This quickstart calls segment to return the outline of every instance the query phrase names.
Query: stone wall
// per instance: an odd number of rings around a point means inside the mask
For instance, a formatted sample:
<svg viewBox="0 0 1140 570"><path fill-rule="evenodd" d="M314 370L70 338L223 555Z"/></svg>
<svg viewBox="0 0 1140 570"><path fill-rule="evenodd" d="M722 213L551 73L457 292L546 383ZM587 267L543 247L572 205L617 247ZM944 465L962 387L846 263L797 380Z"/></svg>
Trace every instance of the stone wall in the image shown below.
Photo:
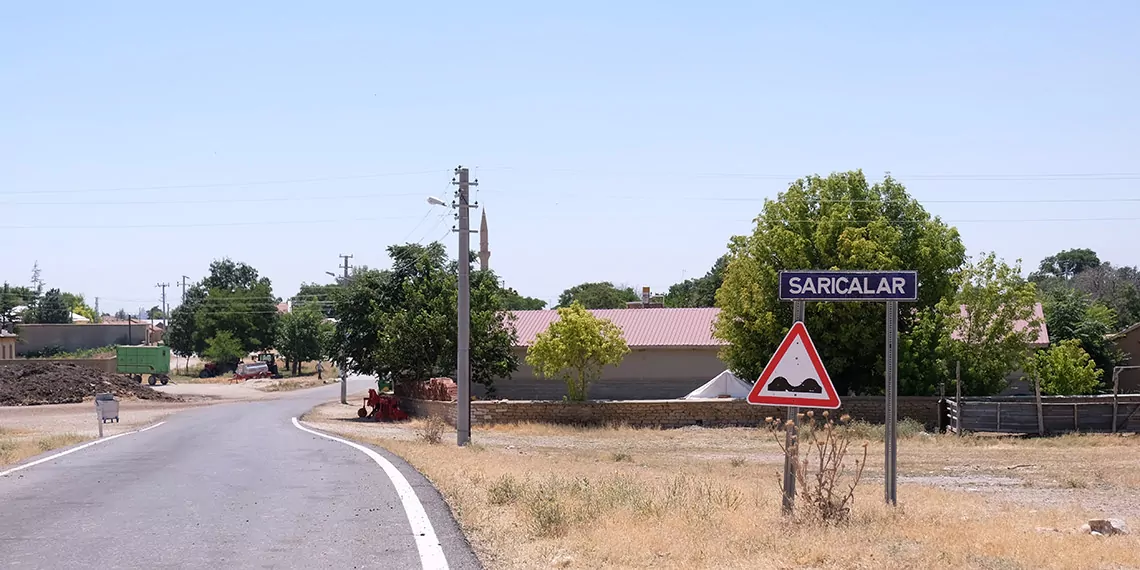
<svg viewBox="0 0 1140 570"><path fill-rule="evenodd" d="M78 359L25 359L21 358L15 359L0 360L0 366L33 363L55 363L72 365L91 368L109 373L115 373L117 369L117 357L110 357L108 358Z"/></svg>
<svg viewBox="0 0 1140 570"><path fill-rule="evenodd" d="M476 425L525 422L588 425L622 424L631 426L672 428L692 425L715 426L754 426L762 424L767 416L780 417L786 409L781 407L752 406L741 400L650 400L596 401L577 403L542 401L495 400L472 402L472 423ZM881 424L885 413L883 396L845 397L841 410L831 412L837 415L850 414L852 418ZM914 419L932 428L938 425L939 403L935 397L899 397L899 418ZM454 426L456 404L452 402L432 402L401 398L401 408L415 417L430 414L442 415Z"/></svg>

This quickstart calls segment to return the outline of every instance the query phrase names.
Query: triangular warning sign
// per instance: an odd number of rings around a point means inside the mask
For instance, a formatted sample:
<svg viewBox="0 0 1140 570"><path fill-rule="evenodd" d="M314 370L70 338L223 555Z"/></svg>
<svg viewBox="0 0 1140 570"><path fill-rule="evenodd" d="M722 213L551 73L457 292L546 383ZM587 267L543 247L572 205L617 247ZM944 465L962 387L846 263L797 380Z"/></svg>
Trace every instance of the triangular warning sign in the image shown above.
<svg viewBox="0 0 1140 570"><path fill-rule="evenodd" d="M840 407L840 400L803 322L796 322L781 343L750 392L747 398L748 403L758 405L794 406L833 409Z"/></svg>

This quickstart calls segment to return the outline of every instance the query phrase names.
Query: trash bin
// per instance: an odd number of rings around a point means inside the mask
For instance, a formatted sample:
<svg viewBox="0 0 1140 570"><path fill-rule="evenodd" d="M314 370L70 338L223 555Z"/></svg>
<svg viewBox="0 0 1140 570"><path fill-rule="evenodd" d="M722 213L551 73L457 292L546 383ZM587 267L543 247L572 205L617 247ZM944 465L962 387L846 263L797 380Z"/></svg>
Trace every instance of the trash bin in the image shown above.
<svg viewBox="0 0 1140 570"><path fill-rule="evenodd" d="M119 403L111 393L101 393L96 395L95 403L99 419L104 423L110 421L118 423L119 419Z"/></svg>

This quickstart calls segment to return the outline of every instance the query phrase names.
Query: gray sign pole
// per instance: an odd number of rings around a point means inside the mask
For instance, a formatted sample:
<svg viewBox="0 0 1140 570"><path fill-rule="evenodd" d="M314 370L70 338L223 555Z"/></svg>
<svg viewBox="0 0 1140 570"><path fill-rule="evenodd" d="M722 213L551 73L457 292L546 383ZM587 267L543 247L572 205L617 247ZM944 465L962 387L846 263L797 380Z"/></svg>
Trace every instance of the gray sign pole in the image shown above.
<svg viewBox="0 0 1140 570"><path fill-rule="evenodd" d="M897 376L898 354L898 301L886 301L886 328L885 393L885 443L884 484L885 502L889 505L897 505L897 391L898 385Z"/></svg>
<svg viewBox="0 0 1140 570"><path fill-rule="evenodd" d="M795 473L798 460L798 452L797 429L799 410L799 406L788 406L786 411L785 428L785 462L783 483L784 491L782 506L783 513L789 515L793 512L795 499L796 483ZM803 301L793 301L793 323L804 321L807 304Z"/></svg>

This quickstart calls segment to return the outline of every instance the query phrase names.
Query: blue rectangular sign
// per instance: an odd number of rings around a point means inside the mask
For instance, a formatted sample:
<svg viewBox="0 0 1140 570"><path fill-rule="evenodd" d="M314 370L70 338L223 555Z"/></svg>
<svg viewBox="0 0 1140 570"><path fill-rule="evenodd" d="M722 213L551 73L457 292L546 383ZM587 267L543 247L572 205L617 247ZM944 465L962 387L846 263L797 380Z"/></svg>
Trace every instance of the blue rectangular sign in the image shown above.
<svg viewBox="0 0 1140 570"><path fill-rule="evenodd" d="M779 275L779 295L782 300L793 301L917 301L917 271L849 271L805 270L803 271L781 271Z"/></svg>

